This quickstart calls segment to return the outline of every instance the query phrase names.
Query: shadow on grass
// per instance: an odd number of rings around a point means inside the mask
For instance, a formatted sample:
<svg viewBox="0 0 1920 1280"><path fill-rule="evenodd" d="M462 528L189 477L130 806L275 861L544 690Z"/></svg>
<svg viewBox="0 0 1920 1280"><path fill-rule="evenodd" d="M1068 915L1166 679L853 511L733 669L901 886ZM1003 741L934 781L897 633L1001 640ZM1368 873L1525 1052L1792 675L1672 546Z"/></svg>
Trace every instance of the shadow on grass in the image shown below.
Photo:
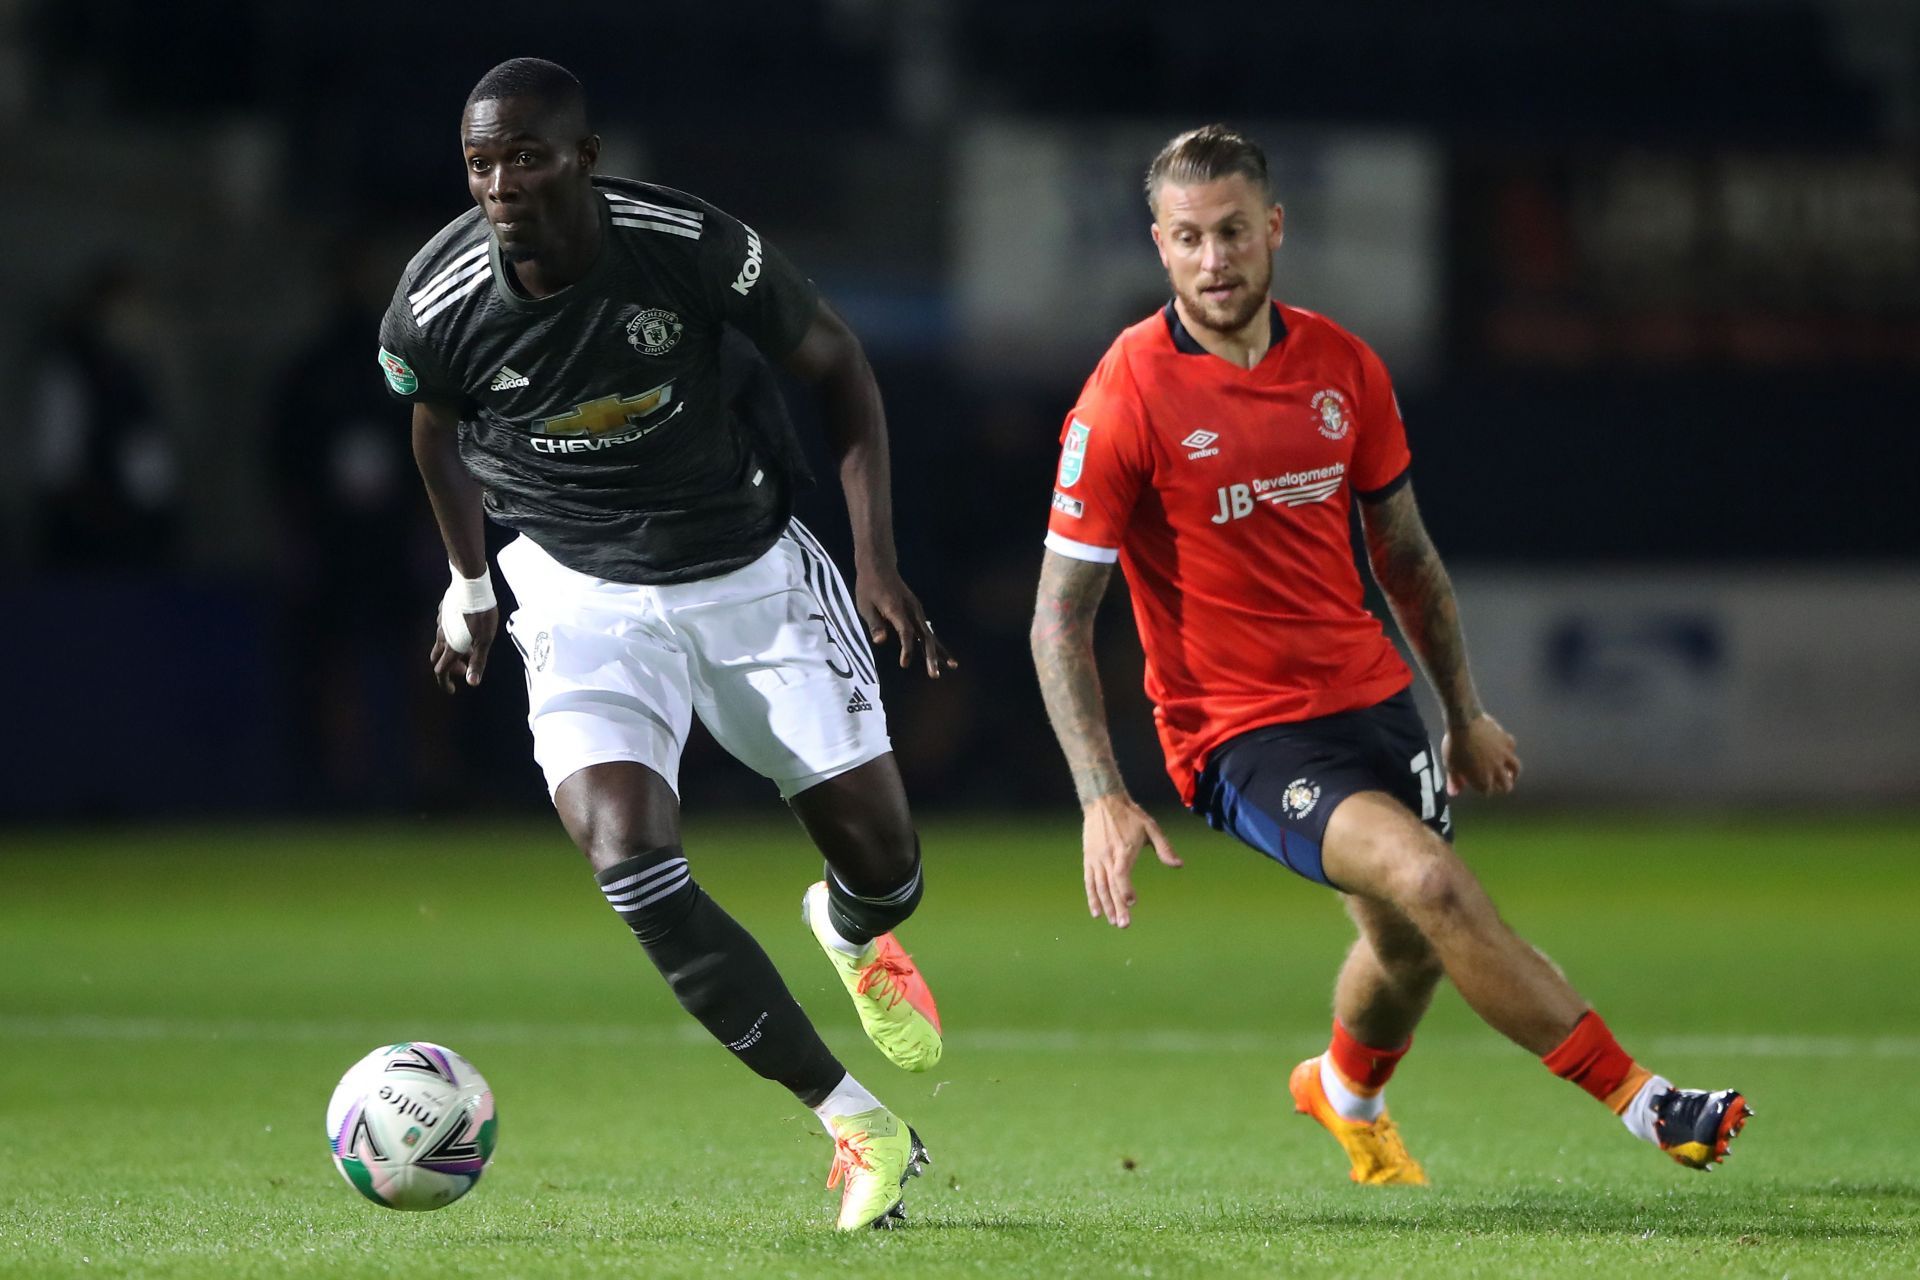
<svg viewBox="0 0 1920 1280"><path fill-rule="evenodd" d="M1322 1206L1299 1214L1281 1208L1249 1216L1272 1226L1312 1226L1343 1230L1394 1226L1404 1230L1467 1233L1508 1233L1537 1236L1654 1236L1745 1243L1757 1238L1778 1241L1920 1239L1920 1185L1891 1182L1867 1184L1768 1185L1743 1195L1611 1195L1591 1191L1525 1191L1478 1199L1449 1198L1426 1205L1347 1210ZM1917 1209L1914 1215L1892 1220L1862 1220L1876 1211L1862 1203L1871 1200L1905 1201Z"/></svg>
<svg viewBox="0 0 1920 1280"><path fill-rule="evenodd" d="M1327 1203L1224 1204L1189 1210L1099 1208L1078 1212L1029 1215L1010 1213L941 1214L937 1209L913 1220L912 1235L982 1233L1004 1237L1056 1234L1065 1228L1121 1233L1162 1230L1193 1236L1261 1236L1316 1231L1381 1237L1383 1233L1430 1234L1436 1237L1509 1235L1542 1238L1604 1238L1683 1239L1732 1245L1826 1241L1920 1242L1920 1184L1886 1181L1795 1186L1774 1183L1745 1196L1609 1195L1590 1190L1521 1192L1481 1198L1432 1196L1417 1192L1389 1193L1349 1208ZM1889 1203L1907 1208L1906 1214L1888 1214Z"/></svg>
<svg viewBox="0 0 1920 1280"><path fill-rule="evenodd" d="M1105 1201L1031 1210L1003 1209L990 1203L916 1203L902 1232L841 1234L831 1231L829 1213L723 1224L688 1211L685 1204L586 1217L560 1215L525 1224L498 1223L463 1233L465 1244L568 1249L583 1239L616 1247L707 1249L718 1255L767 1250L836 1254L860 1240L893 1242L918 1252L916 1242L1041 1248L1088 1231L1117 1239L1149 1236L1169 1243L1322 1236L1328 1241L1447 1240L1502 1237L1552 1241L1678 1241L1727 1246L1863 1242L1885 1245L1920 1243L1920 1182L1891 1180L1676 1187L1673 1191L1628 1193L1569 1187L1511 1190L1490 1193L1341 1189L1190 1205Z"/></svg>

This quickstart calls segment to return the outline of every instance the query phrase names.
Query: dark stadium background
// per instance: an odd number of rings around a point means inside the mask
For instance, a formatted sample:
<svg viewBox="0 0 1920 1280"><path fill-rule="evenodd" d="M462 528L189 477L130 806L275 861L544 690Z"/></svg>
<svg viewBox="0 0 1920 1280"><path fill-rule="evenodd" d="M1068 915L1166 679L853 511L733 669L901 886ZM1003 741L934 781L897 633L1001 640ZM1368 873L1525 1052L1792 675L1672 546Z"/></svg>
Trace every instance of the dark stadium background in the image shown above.
<svg viewBox="0 0 1920 1280"><path fill-rule="evenodd" d="M612 170L687 188L746 218L810 271L865 337L891 412L901 560L965 668L948 682L889 679L889 717L921 807L1071 806L1025 656L1025 628L1059 420L1109 335L1154 305L1151 281L1119 298L1102 256L1129 235L1151 263L1134 182L1155 138L1218 117L1269 141L1291 217L1278 290L1376 337L1339 288L1299 299L1292 278L1377 282L1402 328L1379 343L1398 376L1428 522L1460 581L1483 678L1503 658L1500 603L1475 612L1476 582L1518 609L1544 593L1625 603L1541 623L1533 659L1569 677L1514 728L1580 737L1579 708L1605 722L1590 765L1546 768L1544 795L1607 802L1902 802L1920 774L1912 731L1872 715L1920 705L1920 521L1915 485L1920 374L1920 10L1896 0L1634 0L1604 5L1421 4L1174 6L1129 0L811 0L699 5L581 3L532 12L468 4L64 1L0 7L0 585L8 607L0 633L0 821L542 809L512 651L502 648L481 694L448 704L428 686L423 658L445 565L373 359L376 319L405 256L465 204L454 131L466 89L498 59L534 53L568 64L586 84ZM1006 360L965 282L974 263L1064 253L1069 286L1028 303L1063 319L1056 336ZM1381 203L1414 209L1421 292L1332 209L1333 174L1374 140L1398 147ZM1107 615L1108 692L1134 789L1164 799L1127 623ZM689 806L772 802L771 790L700 740L684 770ZM1765 676L1738 667L1754 628L1810 636ZM1857 763L1792 730L1796 698L1828 735L1869 724ZM1662 772L1632 730L1667 714L1662 743L1698 773ZM802 504L829 544L845 545L831 486ZM1062 193L1099 191L1084 229L1046 221ZM1748 696L1786 709L1783 733L1727 709ZM1656 595L1663 603L1617 635L1606 628Z"/></svg>

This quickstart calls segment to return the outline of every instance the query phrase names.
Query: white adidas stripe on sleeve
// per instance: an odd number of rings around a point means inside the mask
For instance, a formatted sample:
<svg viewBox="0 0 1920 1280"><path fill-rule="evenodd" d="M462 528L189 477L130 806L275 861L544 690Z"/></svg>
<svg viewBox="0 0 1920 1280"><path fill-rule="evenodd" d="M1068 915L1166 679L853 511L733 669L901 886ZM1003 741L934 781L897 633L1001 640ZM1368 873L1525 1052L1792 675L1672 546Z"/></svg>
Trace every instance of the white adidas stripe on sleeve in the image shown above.
<svg viewBox="0 0 1920 1280"><path fill-rule="evenodd" d="M649 217L678 222L697 228L703 224L704 215L701 211L684 210L656 204L609 192L606 197L613 203L615 214L643 215Z"/></svg>
<svg viewBox="0 0 1920 1280"><path fill-rule="evenodd" d="M482 263L480 269L476 270L468 281L445 295L424 310L416 313L416 323L423 326L454 303L473 293L488 282L490 264Z"/></svg>
<svg viewBox="0 0 1920 1280"><path fill-rule="evenodd" d="M613 225L651 230L698 240L702 235L701 230L674 223L620 216L616 213L612 220Z"/></svg>
<svg viewBox="0 0 1920 1280"><path fill-rule="evenodd" d="M445 267L428 280L417 290L409 296L409 301L417 309L433 294L440 290L473 261L487 253L487 240L483 240L463 250Z"/></svg>
<svg viewBox="0 0 1920 1280"><path fill-rule="evenodd" d="M467 290L463 287L490 270L491 263L483 257L457 275L449 276L441 283L417 295L413 307L416 323L422 323L439 310L438 301L444 301L447 295L457 296Z"/></svg>

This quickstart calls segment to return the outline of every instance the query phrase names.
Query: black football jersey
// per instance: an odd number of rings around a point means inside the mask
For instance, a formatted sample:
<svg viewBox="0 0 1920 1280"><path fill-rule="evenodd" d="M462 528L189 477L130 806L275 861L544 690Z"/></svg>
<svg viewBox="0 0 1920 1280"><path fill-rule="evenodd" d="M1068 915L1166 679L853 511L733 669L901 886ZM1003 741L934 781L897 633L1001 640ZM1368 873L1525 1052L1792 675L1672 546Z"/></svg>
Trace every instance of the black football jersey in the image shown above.
<svg viewBox="0 0 1920 1280"><path fill-rule="evenodd" d="M599 256L583 278L549 298L532 299L510 284L490 229L477 206L450 223L409 263L380 328L380 360L391 392L403 400L437 402L459 410L461 461L483 487L489 516L527 536L567 567L605 579L650 584L692 581L745 566L771 546L789 520L798 447L770 378L722 352L733 329L768 359L778 361L798 346L815 312L818 297L811 283L751 228L699 198L656 184L596 177L604 235Z"/></svg>

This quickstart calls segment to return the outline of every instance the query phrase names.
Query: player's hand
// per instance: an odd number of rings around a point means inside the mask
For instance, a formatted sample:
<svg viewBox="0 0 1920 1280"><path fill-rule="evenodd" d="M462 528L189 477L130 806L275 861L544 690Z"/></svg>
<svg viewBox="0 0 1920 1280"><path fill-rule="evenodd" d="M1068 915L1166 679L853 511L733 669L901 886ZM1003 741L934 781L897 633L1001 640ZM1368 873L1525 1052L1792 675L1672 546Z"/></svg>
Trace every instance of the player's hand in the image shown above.
<svg viewBox="0 0 1920 1280"><path fill-rule="evenodd" d="M1517 754L1515 739L1490 715L1483 712L1463 726L1448 730L1443 737L1442 752L1447 771L1448 796L1458 796L1466 787L1482 794L1502 795L1512 791L1521 774L1521 762Z"/></svg>
<svg viewBox="0 0 1920 1280"><path fill-rule="evenodd" d="M1105 917L1114 927L1127 928L1130 922L1130 909L1137 899L1130 873L1143 847L1150 843L1162 863L1173 868L1183 865L1155 820L1127 795L1118 792L1095 799L1083 808L1083 867L1088 906L1093 918Z"/></svg>
<svg viewBox="0 0 1920 1280"><path fill-rule="evenodd" d="M944 648L918 599L895 570L869 571L858 573L855 591L855 602L872 642L878 645L888 640L889 628L900 641L899 665L903 670L909 666L916 646L920 649L927 676L938 679L943 670L953 670L960 664Z"/></svg>
<svg viewBox="0 0 1920 1280"><path fill-rule="evenodd" d="M498 607L479 612L462 614L472 638L471 648L463 655L449 644L436 614L434 638L430 658L435 680L445 693L452 694L463 684L473 688L481 683L499 623Z"/></svg>

